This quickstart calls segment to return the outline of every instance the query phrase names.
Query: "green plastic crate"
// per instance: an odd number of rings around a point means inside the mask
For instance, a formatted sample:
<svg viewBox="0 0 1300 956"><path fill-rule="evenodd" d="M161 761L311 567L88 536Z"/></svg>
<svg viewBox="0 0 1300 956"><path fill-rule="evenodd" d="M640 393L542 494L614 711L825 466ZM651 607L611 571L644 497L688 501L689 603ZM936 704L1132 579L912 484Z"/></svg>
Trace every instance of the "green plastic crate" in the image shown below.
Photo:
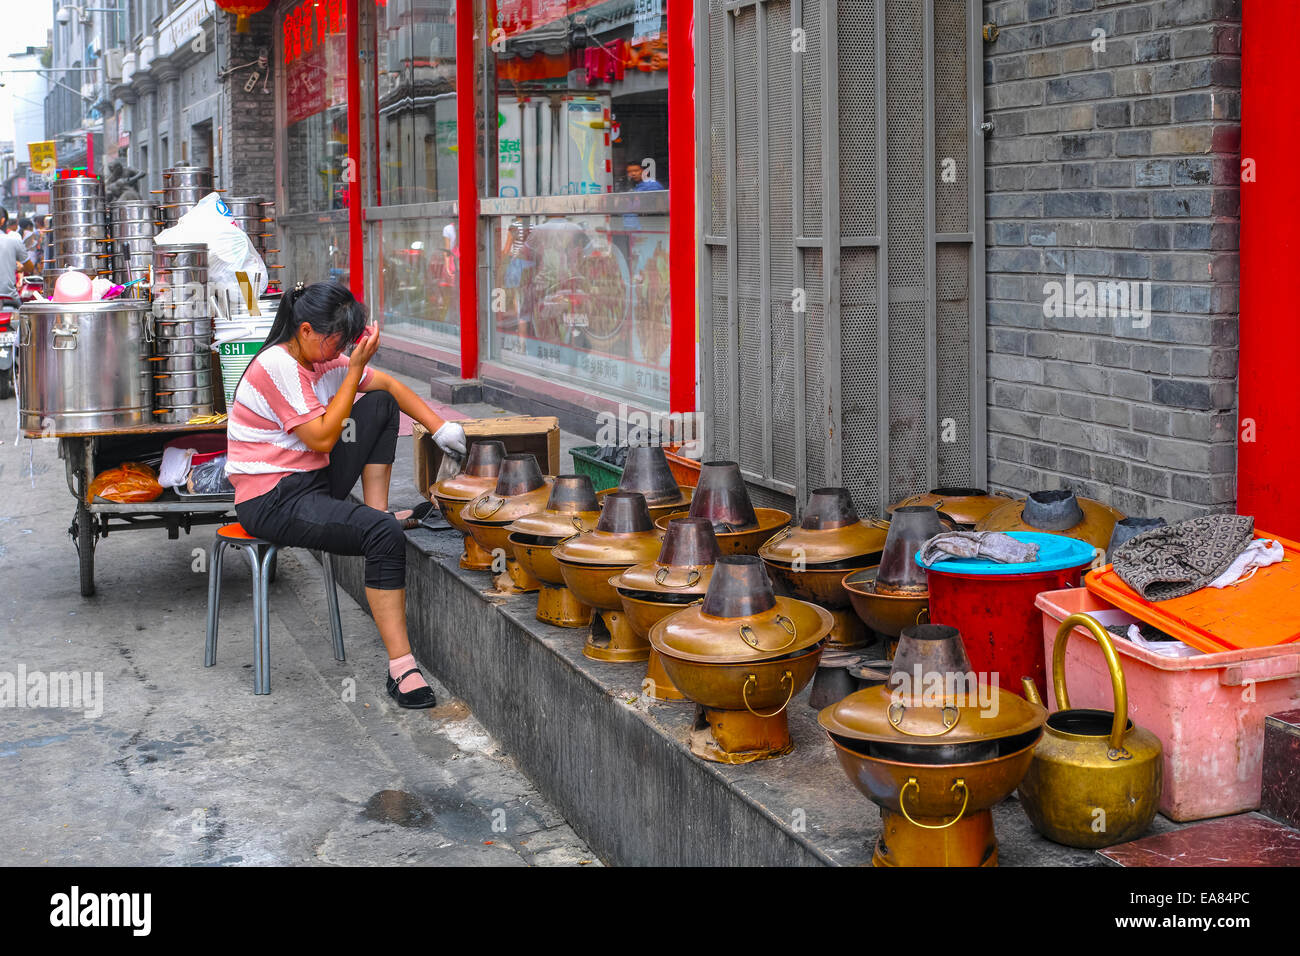
<svg viewBox="0 0 1300 956"><path fill-rule="evenodd" d="M595 490L599 491L617 486L621 480L622 469L596 458L599 446L574 447L569 451L573 459L575 473L589 476L592 480Z"/></svg>

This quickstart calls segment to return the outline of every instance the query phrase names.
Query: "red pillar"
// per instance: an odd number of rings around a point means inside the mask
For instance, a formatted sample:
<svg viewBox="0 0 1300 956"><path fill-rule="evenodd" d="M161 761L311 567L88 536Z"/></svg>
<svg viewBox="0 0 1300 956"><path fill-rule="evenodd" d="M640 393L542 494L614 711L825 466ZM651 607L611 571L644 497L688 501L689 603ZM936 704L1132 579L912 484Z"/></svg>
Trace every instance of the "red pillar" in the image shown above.
<svg viewBox="0 0 1300 956"><path fill-rule="evenodd" d="M695 182L695 138L693 18L693 0L667 0L668 62L668 151L671 204L669 221L670 305L671 327L670 342L669 395L670 413L695 411L697 303L696 298L696 248L697 236Z"/></svg>
<svg viewBox="0 0 1300 956"><path fill-rule="evenodd" d="M360 60L360 21L358 0L346 0L345 15L345 44L348 52L346 83L347 107L347 134L348 178L347 183L349 251L349 285L353 295L360 299L365 297L364 243L363 238L363 200L361 154L362 128L361 123Z"/></svg>
<svg viewBox="0 0 1300 956"><path fill-rule="evenodd" d="M461 376L466 379L476 378L478 371L477 225L478 219L476 160L477 141L475 121L475 26L473 0L456 0L456 55L458 195L459 218L457 236L459 251L458 275L459 289Z"/></svg>
<svg viewBox="0 0 1300 956"><path fill-rule="evenodd" d="M1249 0L1243 7L1241 156L1244 176L1241 184L1238 412L1238 512L1255 516L1257 528L1291 538L1300 538L1300 501L1295 482L1300 470L1300 400L1294 388L1300 369L1300 302L1290 289L1300 248L1294 216L1300 208L1300 179L1295 172L1295 157L1300 154L1300 98L1295 97L1295 70L1300 57L1300 18L1293 0Z"/></svg>

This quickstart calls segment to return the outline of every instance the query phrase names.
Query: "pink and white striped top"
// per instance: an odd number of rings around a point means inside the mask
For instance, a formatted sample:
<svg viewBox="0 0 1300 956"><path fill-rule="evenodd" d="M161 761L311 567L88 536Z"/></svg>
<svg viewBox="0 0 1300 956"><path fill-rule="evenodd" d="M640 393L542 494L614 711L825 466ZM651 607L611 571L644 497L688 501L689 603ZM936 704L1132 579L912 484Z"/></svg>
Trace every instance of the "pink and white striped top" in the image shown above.
<svg viewBox="0 0 1300 956"><path fill-rule="evenodd" d="M329 362L315 364L310 371L299 364L283 345L276 345L255 356L238 386L229 412L227 473L234 488L236 505L269 492L286 474L323 469L328 464L329 454L312 451L291 430L322 415L346 376L349 359L345 354ZM374 376L371 369L366 367L357 390L366 392Z"/></svg>

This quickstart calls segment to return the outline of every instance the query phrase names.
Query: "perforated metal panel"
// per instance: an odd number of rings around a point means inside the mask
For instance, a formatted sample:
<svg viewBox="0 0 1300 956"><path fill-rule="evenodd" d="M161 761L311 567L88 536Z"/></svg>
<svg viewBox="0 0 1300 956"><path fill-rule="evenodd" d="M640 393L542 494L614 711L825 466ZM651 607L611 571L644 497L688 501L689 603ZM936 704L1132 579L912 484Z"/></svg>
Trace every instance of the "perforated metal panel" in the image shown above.
<svg viewBox="0 0 1300 956"><path fill-rule="evenodd" d="M841 232L844 236L875 236L877 232L877 151L875 114L876 108L876 41L875 32L876 0L838 0L839 66L838 88L839 116L850 120L840 124L838 156Z"/></svg>
<svg viewBox="0 0 1300 956"><path fill-rule="evenodd" d="M969 231L969 165L966 118L969 114L969 98L965 83L968 66L968 47L970 42L966 19L966 0L934 0L934 20L935 108L934 112L935 172L935 231L942 233L963 233Z"/></svg>
<svg viewBox="0 0 1300 956"><path fill-rule="evenodd" d="M766 144L764 152L768 159L767 186L768 251L766 276L771 323L770 330L771 413L770 440L772 477L794 486L800 466L796 452L796 376L795 328L792 301L794 286L794 228L792 178L793 151L791 18L789 2L769 2L766 6L767 17Z"/></svg>
<svg viewBox="0 0 1300 956"><path fill-rule="evenodd" d="M702 341L714 351L702 367L709 453L739 461L757 501L802 504L810 489L834 481L848 486L862 512L879 515L890 501L933 485L984 482L983 311L982 249L982 143L975 132L983 109L978 0L697 0L696 23L708 23L696 44L699 135L710 143L698 176L709 214L709 236L700 263Z"/></svg>
<svg viewBox="0 0 1300 956"><path fill-rule="evenodd" d="M818 237L823 235L822 222L823 94L823 62L825 56L822 33L822 8L820 3L804 0L801 4L801 27L805 51L800 54L798 67L802 82L801 124L802 136L802 167L803 173L802 208L796 210L796 223L800 223L802 235Z"/></svg>
<svg viewBox="0 0 1300 956"><path fill-rule="evenodd" d="M962 244L939 244L936 253L937 299L937 340L938 484L944 486L967 486L977 483L969 453L972 429L971 401L970 298L970 247Z"/></svg>
<svg viewBox="0 0 1300 956"><path fill-rule="evenodd" d="M709 161L708 166L709 202L711 221L710 232L716 235L727 234L727 173L731 142L729 124L713 123L708 126ZM709 42L708 57L710 82L708 96L709 116L720 117L726 114L726 85L728 78L723 32L728 14L724 10L724 0L708 0L708 32Z"/></svg>
<svg viewBox="0 0 1300 956"><path fill-rule="evenodd" d="M889 497L893 501L930 485L926 395L929 349L926 333L927 264L925 137L925 61L922 31L917 29L916 4L910 0L888 0L886 7L886 110L887 150L890 158L886 217L889 319L888 325Z"/></svg>
<svg viewBox="0 0 1300 956"><path fill-rule="evenodd" d="M843 485L850 489L856 505L865 512L881 514L880 489L881 464L879 434L880 395L878 261L878 250L866 248L843 249L841 260L841 324L840 328L842 428L841 454L846 465L842 475Z"/></svg>
<svg viewBox="0 0 1300 956"><path fill-rule="evenodd" d="M805 337L808 344L803 358L805 367L804 415L806 439L806 483L809 488L819 487L827 478L826 449L829 438L830 419L826 411L825 390L825 346L824 284L822 270L822 254L820 249L808 249L803 256L803 286L807 299L807 310L805 316Z"/></svg>

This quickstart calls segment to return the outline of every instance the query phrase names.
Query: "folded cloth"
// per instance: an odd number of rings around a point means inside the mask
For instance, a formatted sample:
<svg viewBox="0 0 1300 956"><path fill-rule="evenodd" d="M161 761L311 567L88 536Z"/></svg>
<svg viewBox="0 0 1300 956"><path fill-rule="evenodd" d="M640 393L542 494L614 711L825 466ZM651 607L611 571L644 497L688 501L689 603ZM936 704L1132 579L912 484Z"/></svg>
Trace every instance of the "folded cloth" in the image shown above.
<svg viewBox="0 0 1300 956"><path fill-rule="evenodd" d="M982 558L1000 563L1029 563L1037 560L1039 546L1031 542L1022 542L1002 532L947 531L934 536L926 541L921 549L922 562L928 567L938 562L952 558Z"/></svg>
<svg viewBox="0 0 1300 956"><path fill-rule="evenodd" d="M1147 601L1156 602L1184 596L1208 585L1222 574L1253 540L1254 519L1248 516L1222 514L1201 516L1147 531L1125 542L1112 556L1113 569L1120 578Z"/></svg>
<svg viewBox="0 0 1300 956"><path fill-rule="evenodd" d="M1217 588L1224 588L1239 582L1245 577L1249 577L1255 569L1280 562L1285 559L1285 550L1279 542L1269 539L1254 539L1232 562L1226 570L1208 585Z"/></svg>

